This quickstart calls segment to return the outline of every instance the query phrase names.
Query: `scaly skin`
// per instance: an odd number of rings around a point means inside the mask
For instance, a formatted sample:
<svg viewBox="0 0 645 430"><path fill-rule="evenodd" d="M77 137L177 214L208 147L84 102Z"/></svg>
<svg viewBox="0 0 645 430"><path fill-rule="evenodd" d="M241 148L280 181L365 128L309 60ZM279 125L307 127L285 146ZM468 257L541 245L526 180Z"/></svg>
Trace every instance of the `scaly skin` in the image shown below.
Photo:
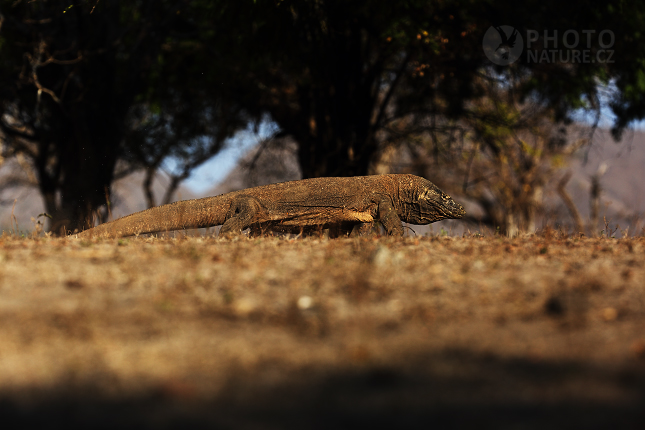
<svg viewBox="0 0 645 430"><path fill-rule="evenodd" d="M222 225L220 234L238 234L249 227L254 235L267 231L297 233L329 228L347 232L357 225L380 221L389 235L401 236L403 232L401 221L413 224L427 224L441 220L461 218L465 213L463 207L448 196L428 180L417 176L404 174L391 174L357 177L315 178L256 187L207 198L182 201L145 210L84 231L75 236L82 238L99 237L115 238L142 234Z"/></svg>

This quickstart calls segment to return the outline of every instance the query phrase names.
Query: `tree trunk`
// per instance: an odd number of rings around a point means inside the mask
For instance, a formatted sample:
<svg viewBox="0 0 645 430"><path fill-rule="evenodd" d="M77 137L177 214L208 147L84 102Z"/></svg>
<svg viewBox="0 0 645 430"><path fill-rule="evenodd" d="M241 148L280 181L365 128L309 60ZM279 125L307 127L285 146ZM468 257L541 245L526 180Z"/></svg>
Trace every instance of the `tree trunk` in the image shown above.
<svg viewBox="0 0 645 430"><path fill-rule="evenodd" d="M577 234L584 233L585 231L583 222L581 217L573 201L569 195L565 188L572 175L571 171L568 171L559 182L557 188L558 192L562 199L570 214L574 220L575 229Z"/></svg>
<svg viewBox="0 0 645 430"><path fill-rule="evenodd" d="M525 233L532 234L536 233L537 227L536 222L537 212L538 208L542 207L543 191L543 187L540 185L534 185L531 189L530 193L531 193L528 197L528 202L527 207L525 211L526 215L524 230Z"/></svg>
<svg viewBox="0 0 645 430"><path fill-rule="evenodd" d="M152 187L153 180L156 172L156 167L148 167L146 170L143 186L145 196L146 200L147 208L151 208L156 206L155 202L154 193Z"/></svg>
<svg viewBox="0 0 645 430"><path fill-rule="evenodd" d="M368 174L370 164L370 160L375 151L361 151L365 153L357 155L356 147L376 146L365 142L357 142L350 138L346 140L341 138L337 139L326 138L328 139L309 139L304 143L299 142L298 151L298 158L303 178L322 177L351 176L360 176Z"/></svg>
<svg viewBox="0 0 645 430"><path fill-rule="evenodd" d="M379 96L383 91L384 84L379 78L378 69L380 65L372 64L373 69L366 70L366 65L374 61L368 36L361 22L347 18L342 11L346 7L341 3L325 4L324 12L315 3L311 3L307 24L299 28L303 37L313 37L323 41L322 45L315 45L317 50L308 53L310 79L288 82L288 86L293 85L293 96L278 105L271 106L271 114L284 132L291 135L298 144L298 159L303 178L331 176L346 176L367 175L370 164L377 149L375 131L383 120L377 113L381 103L387 104L387 100L380 100ZM327 30L318 33L321 11L329 14L326 20ZM397 85L394 81L388 85Z"/></svg>
<svg viewBox="0 0 645 430"><path fill-rule="evenodd" d="M353 85L337 83L332 90L321 91L315 90L314 102L295 117L282 118L278 121L281 128L291 134L298 144L298 159L303 178L338 176L348 176L367 175L371 160L377 149L377 145L370 121L370 114L374 107L372 100L366 93L366 89L357 90ZM301 125L308 124L307 128Z"/></svg>
<svg viewBox="0 0 645 430"><path fill-rule="evenodd" d="M607 164L602 163L595 174L591 177L590 202L590 225L589 229L592 237L598 236L597 232L599 219L599 214L600 200L602 189L600 182L601 177L605 172L607 168Z"/></svg>
<svg viewBox="0 0 645 430"><path fill-rule="evenodd" d="M106 163L94 163L96 168L95 174L91 175L82 172L86 169L76 169L72 162L66 162L62 169L68 172L61 189L59 201L49 193L44 196L47 209L52 217L50 224L50 231L62 235L77 231L81 231L94 225L96 216L100 216L98 210L102 205L106 205L110 198L110 188L115 163L109 163L106 159Z"/></svg>
<svg viewBox="0 0 645 430"><path fill-rule="evenodd" d="M511 210L509 210L506 215L505 224L505 232L508 237L511 238L517 237L519 234L518 219L519 217Z"/></svg>
<svg viewBox="0 0 645 430"><path fill-rule="evenodd" d="M45 143L40 146L38 159L35 163L39 179L40 188L47 210L52 217L50 221L50 230L55 234L64 234L85 229L94 225L94 217L99 216L98 209L110 201L110 190L120 146L121 133L116 125L120 118L110 117L110 110L95 112L82 103L66 117L67 121L61 120L61 127L55 135L59 142L49 146Z"/></svg>

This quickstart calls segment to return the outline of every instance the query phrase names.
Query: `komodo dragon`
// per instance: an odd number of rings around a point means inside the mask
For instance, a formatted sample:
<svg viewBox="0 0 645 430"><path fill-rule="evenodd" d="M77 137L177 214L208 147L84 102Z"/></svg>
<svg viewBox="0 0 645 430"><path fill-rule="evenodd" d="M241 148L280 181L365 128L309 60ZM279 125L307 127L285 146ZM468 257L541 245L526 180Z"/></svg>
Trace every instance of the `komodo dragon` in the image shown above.
<svg viewBox="0 0 645 430"><path fill-rule="evenodd" d="M465 213L463 207L426 179L408 174L389 174L372 176L315 178L261 186L200 199L181 201L145 210L89 229L76 235L81 238L98 237L114 238L142 234L223 225L219 234L238 234L249 227L254 234L270 231L292 233L309 233L326 228L337 229L344 233L350 232L354 226L380 221L389 235L401 236L403 232L401 221L413 224L427 224L444 219L461 218Z"/></svg>

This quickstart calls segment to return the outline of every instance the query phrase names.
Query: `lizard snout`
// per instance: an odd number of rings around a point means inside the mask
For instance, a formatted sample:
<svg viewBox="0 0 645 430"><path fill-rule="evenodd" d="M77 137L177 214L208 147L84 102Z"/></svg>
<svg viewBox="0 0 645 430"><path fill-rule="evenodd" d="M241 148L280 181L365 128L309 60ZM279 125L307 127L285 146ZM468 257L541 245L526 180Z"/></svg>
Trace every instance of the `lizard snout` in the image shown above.
<svg viewBox="0 0 645 430"><path fill-rule="evenodd" d="M464 207L460 204L454 201L453 201L451 206L452 206L451 210L453 217L458 219L463 217L466 213Z"/></svg>
<svg viewBox="0 0 645 430"><path fill-rule="evenodd" d="M466 212L463 206L460 204L456 202L455 203L456 210L455 210L457 219L458 218L461 218L466 215Z"/></svg>

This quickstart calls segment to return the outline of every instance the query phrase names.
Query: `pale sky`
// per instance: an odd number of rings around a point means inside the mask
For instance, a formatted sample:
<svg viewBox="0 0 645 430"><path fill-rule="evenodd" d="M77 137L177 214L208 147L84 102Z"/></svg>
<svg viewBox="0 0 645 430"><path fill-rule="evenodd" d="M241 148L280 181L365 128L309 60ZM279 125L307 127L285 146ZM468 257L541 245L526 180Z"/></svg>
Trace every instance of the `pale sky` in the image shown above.
<svg viewBox="0 0 645 430"><path fill-rule="evenodd" d="M267 120L261 122L256 132L251 125L246 129L237 133L234 137L230 139L226 146L220 153L198 168L194 170L191 175L183 184L196 194L203 194L217 184L223 181L244 155L263 140L270 137L277 129L277 125Z"/></svg>

